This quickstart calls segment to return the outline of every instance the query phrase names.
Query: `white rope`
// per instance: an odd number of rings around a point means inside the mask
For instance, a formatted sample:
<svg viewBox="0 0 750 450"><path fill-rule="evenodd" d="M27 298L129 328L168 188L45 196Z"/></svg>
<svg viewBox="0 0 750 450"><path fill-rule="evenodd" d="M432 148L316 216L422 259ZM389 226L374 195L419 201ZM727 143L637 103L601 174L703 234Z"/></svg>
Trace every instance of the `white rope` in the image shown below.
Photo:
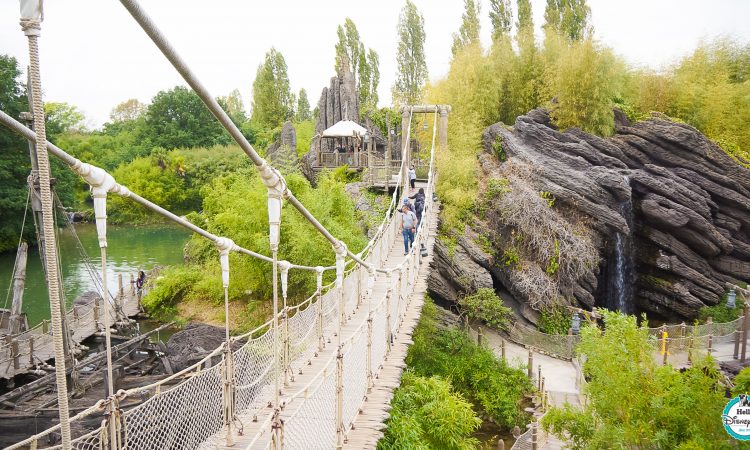
<svg viewBox="0 0 750 450"><path fill-rule="evenodd" d="M42 97L39 54L37 41L41 27L41 16L36 19L21 19L21 26L28 39L30 62L30 74L33 103L33 113L37 160L38 165L43 221L43 234L45 242L45 250L52 324L55 352L56 376L58 405L61 428L62 445L65 450L69 449L71 444L68 404L68 396L66 380L65 355L63 342L62 317L61 307L58 301L60 291L55 242L50 181L50 171L46 140L46 135Z"/></svg>

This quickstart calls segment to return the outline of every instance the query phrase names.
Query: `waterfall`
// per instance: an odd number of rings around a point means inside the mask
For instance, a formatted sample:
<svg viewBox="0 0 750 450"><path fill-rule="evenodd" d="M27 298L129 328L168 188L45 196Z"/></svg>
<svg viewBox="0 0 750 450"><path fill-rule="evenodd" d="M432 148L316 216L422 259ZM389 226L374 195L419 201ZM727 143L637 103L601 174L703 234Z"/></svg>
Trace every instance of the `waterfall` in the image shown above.
<svg viewBox="0 0 750 450"><path fill-rule="evenodd" d="M635 252L633 236L633 212L632 203L629 199L619 204L619 211L625 220L629 228L628 234L617 232L614 237L613 253L608 265L607 307L612 310L616 310L630 315L635 312L632 302L634 293L635 273ZM624 181L629 186L629 178L625 175Z"/></svg>

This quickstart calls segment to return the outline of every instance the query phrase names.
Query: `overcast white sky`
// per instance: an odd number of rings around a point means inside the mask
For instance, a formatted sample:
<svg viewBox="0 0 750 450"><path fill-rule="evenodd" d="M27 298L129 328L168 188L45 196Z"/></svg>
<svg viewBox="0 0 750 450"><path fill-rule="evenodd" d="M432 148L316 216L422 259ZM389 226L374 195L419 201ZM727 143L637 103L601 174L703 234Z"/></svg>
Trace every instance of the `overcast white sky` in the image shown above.
<svg viewBox="0 0 750 450"><path fill-rule="evenodd" d="M293 90L306 89L312 106L316 104L322 88L334 74L333 65L337 26L348 16L355 22L365 45L376 50L380 56L381 81L379 92L381 105L390 103L390 89L395 77L396 24L404 0L211 0L140 0L144 7L214 96L225 95L235 88L239 89L249 111L252 84L257 67L270 47L275 46L285 57ZM100 126L116 104L133 97L147 104L157 92L184 82L138 27L122 5L116 0L58 0L45 2L45 16L40 43L45 101L67 102L76 105L87 115L91 126ZM691 51L701 39L726 35L745 43L750 41L750 0L589 0L596 37L634 65L660 67L673 62ZM431 80L443 77L449 68L451 35L460 25L464 0L413 0L426 20L426 54ZM26 40L18 25L19 9L17 0L0 0L0 53L13 55L24 68L28 63ZM482 0L482 41L490 43L489 0ZM539 28L543 21L545 0L532 0L535 25Z"/></svg>

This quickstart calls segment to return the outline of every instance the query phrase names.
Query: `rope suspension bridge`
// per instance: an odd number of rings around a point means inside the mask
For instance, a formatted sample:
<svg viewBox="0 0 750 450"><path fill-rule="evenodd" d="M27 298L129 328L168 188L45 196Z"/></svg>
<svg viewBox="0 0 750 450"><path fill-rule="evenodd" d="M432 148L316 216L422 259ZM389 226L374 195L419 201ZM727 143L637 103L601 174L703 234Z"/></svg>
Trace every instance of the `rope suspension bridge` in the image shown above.
<svg viewBox="0 0 750 450"><path fill-rule="evenodd" d="M355 254L317 220L293 194L279 171L263 160L135 0L121 0L122 4L252 161L266 186L271 257L237 245L230 237L217 236L127 189L101 168L82 162L46 140L37 41L41 31L41 0L22 0L22 29L29 39L30 71L34 126L30 129L0 110L0 122L35 144L34 178L41 190L44 247L50 299L60 298L48 153L60 159L91 186L101 259L102 304L86 305L64 318L59 302L52 301L51 330L30 330L30 338L17 341L15 347L0 347L0 363L17 370L26 361L33 365L34 347L55 358L59 424L11 446L10 450L26 448L81 449L312 449L375 448L388 416L390 400L399 381L411 335L421 311L437 224L438 203L434 199L436 149L447 147L448 105L404 106L401 159L398 167L385 166L383 185L394 188L389 207L376 233L363 250ZM107 197L111 193L125 197L215 243L221 267L226 319L224 343L198 362L154 384L116 392L113 387L110 324L127 317L137 301L119 287L119 295L110 295L107 285ZM107 350L108 396L69 418L62 320L75 324L76 319L104 332ZM231 271L229 255L233 252L269 263L273 281L273 315L267 323L240 336L230 336L228 298ZM407 192L412 114L431 113L434 117L427 180L416 185L426 190L424 211L412 250L404 254L398 235L401 222L397 210ZM329 267L300 265L278 259L284 201L290 204L330 243L335 264ZM749 321L744 319L721 327L671 330L660 329L665 364L671 348L676 355L697 350L724 351L733 345L735 359L741 342L744 361ZM577 336L554 336L516 327L509 333L513 339L571 359ZM288 305L288 277L291 270L316 273L316 290L297 306ZM576 397L584 380L570 364L571 376L564 376ZM531 431L520 437L517 448L538 448ZM540 369L537 379L542 399L547 397ZM325 272L336 273L334 282L324 285ZM134 398L141 402L129 409L121 406ZM529 352L529 378L533 377L533 363ZM93 430L83 424L100 423Z"/></svg>
<svg viewBox="0 0 750 450"><path fill-rule="evenodd" d="M225 303L225 342L197 363L152 385L115 392L113 388L110 325L119 315L106 294L101 313L107 351L108 397L69 418L60 304L52 302L50 346L54 351L60 423L8 448L113 449L275 448L361 448L365 440L374 448L387 415L381 413L379 421L358 420L366 400L387 411L392 390L397 387L410 334L418 319L435 231L438 206L433 199L435 176L434 163L438 113L441 117L441 145L446 145L447 106L404 107L405 128L401 163L388 209L373 239L356 255L331 233L294 197L281 173L261 158L135 0L122 0L124 6L256 166L267 189L271 257L237 245L228 237L216 236L127 189L104 170L78 160L46 140L37 42L41 29L41 1L21 1L22 28L28 38L34 126L33 131L0 110L0 122L35 144L38 171L34 175L40 183L50 299L60 298L53 227L48 153L60 159L91 186L101 258L102 291L107 294L107 199L109 192L128 198L214 242L221 266ZM230 251L270 263L273 275L273 317L261 327L239 336L229 336L228 289L230 282ZM397 237L401 223L397 210L407 190L411 119L414 112L435 114L427 181L419 184L426 191L424 213L411 250L404 255ZM283 202L288 202L331 243L336 265L328 267L299 265L278 259ZM290 270L315 271L318 285L310 297L297 306L287 305L287 278ZM143 400L138 406L124 411L119 404L134 397ZM101 417L101 425L93 430L82 427L83 420ZM324 286L324 272L335 272L335 282ZM99 309L87 308L86 317Z"/></svg>

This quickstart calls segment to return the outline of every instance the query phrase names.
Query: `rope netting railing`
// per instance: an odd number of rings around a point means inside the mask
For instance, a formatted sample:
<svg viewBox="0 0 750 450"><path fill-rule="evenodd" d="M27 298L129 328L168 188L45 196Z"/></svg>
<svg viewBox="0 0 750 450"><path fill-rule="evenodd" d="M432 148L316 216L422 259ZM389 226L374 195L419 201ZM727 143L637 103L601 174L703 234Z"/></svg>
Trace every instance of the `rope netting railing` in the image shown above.
<svg viewBox="0 0 750 450"><path fill-rule="evenodd" d="M72 418L61 415L61 424L8 448L35 447L52 440L52 434L60 430L65 448L98 439L100 448L197 448L224 428L228 445L233 440L235 425L242 429L242 418L250 415L256 421L264 406L273 405L272 430L280 430L280 381L285 384L336 336L340 342L342 327L368 299L368 320L362 320L356 338L338 344L336 376L336 438L338 443L351 422L355 404L363 399L374 367L380 367L382 361L372 360L372 347L383 357L407 307L407 302L421 258L416 248L397 267L385 268L385 263L396 239L399 222L396 212L403 193L409 159L403 158L389 206L376 234L358 254L350 251L342 241L334 237L294 196L282 175L259 156L211 95L197 79L135 0L121 0L125 7L254 163L268 191L269 238L272 256L267 256L239 246L229 238L217 236L132 192L102 169L82 162L45 140L43 121L35 119L42 132L35 133L0 110L0 122L43 148L45 162L47 150L65 163L91 186L101 258L102 291L107 299L107 195L111 192L132 200L216 244L220 259L226 311L226 341L197 364L150 385L130 390L113 392L109 324L117 321L118 308L105 300L103 313L74 309L75 320L95 320L102 317L107 347L108 398ZM270 322L248 334L230 338L228 323L229 254L232 250L272 264L274 313ZM319 232L331 242L337 264L329 267L299 265L278 260L282 201L287 201ZM290 269L317 272L317 291L302 304L292 307L287 306L287 277ZM416 236L415 247L421 248L426 241L427 224L435 218L430 216L434 186L434 157L436 128L434 125L423 224ZM88 431L77 437L70 434L70 425L94 414L103 414L103 422L100 430ZM372 289L376 276L387 279L387 292L373 308ZM410 108L403 116L408 119L402 155L409 155L412 112ZM336 270L336 282L324 288L322 284L323 272ZM41 14L31 20L34 42L40 33ZM124 399L140 399L139 405L124 411L119 406ZM62 337L56 332L53 339L57 355ZM377 344L372 345L374 323L378 325ZM373 311L385 315L385 319L371 317ZM279 443L278 431L272 431L274 443ZM342 380L350 380L345 396ZM41 92L37 76L35 87L36 95ZM278 295L280 271L282 298ZM435 106L435 125L438 110Z"/></svg>
<svg viewBox="0 0 750 450"><path fill-rule="evenodd" d="M712 339L714 346L723 343L735 342L738 338L737 334L743 327L744 315L736 319L728 322L708 322L703 324L689 325L682 323L647 328L649 334L661 343L666 339L671 349L678 350L708 348L708 339ZM532 348L544 354L569 360L575 357L575 349L580 339L580 335L568 334L548 334L515 321L507 331L508 338L512 341L521 345Z"/></svg>

